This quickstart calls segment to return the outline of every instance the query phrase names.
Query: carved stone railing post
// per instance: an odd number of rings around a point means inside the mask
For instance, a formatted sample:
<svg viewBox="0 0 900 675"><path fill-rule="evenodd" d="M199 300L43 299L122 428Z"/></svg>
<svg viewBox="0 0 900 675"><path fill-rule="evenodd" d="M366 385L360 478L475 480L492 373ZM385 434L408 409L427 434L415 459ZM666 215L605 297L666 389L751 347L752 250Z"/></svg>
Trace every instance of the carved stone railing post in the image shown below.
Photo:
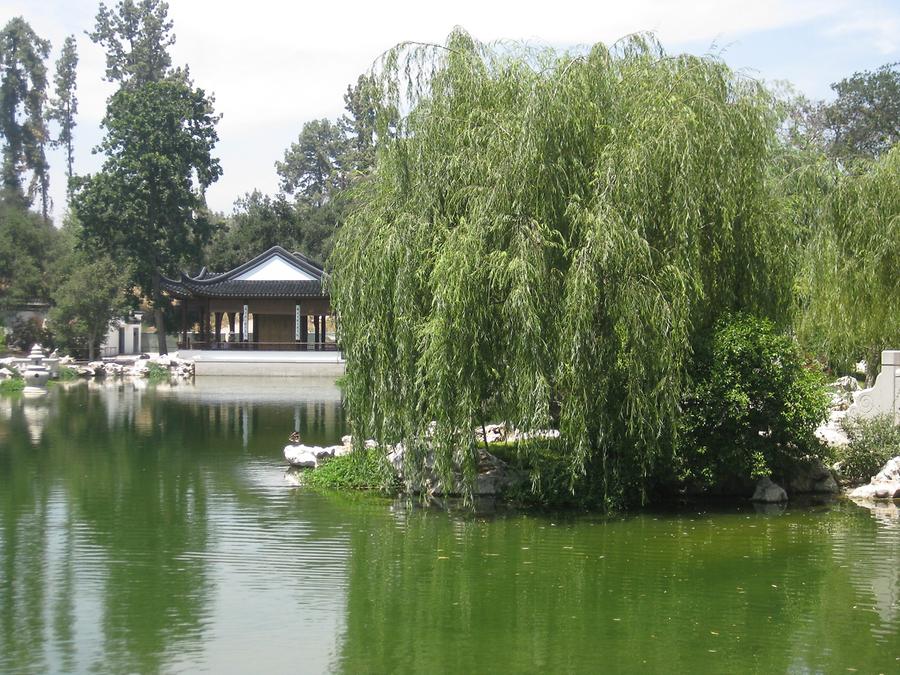
<svg viewBox="0 0 900 675"><path fill-rule="evenodd" d="M900 350L886 350L881 352L881 371L878 375L873 387L859 391L854 396L854 401L847 412L846 418L869 418L886 414L892 414L896 424L900 419L898 408L898 378L900 378Z"/></svg>

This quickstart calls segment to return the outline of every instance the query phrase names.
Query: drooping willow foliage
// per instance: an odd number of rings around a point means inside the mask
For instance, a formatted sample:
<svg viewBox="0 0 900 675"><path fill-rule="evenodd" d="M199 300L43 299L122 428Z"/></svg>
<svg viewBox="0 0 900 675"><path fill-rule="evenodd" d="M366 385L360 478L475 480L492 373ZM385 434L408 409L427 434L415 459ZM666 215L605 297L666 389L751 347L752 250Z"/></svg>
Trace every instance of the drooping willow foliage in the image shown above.
<svg viewBox="0 0 900 675"><path fill-rule="evenodd" d="M407 477L416 483L425 455L433 450L436 468L445 475L455 463L471 478L477 453L474 430L487 421L505 420L526 431L559 426L574 478L587 474L611 502L625 491L641 495L672 446L681 394L688 378L693 351L723 311L745 310L780 321L789 314L793 235L783 216L771 173L776 121L769 95L758 83L739 77L717 59L667 55L650 37L632 37L612 49L599 44L582 53L479 44L459 30L442 46L400 46L385 56L376 75L386 120L405 110L398 127L380 127L382 142L373 176L358 188L356 210L343 229L333 255L333 299L340 315L340 334L348 368L346 399L355 437L406 443Z"/></svg>
<svg viewBox="0 0 900 675"><path fill-rule="evenodd" d="M878 371L881 350L900 346L900 196L900 146L896 146L875 162L862 163L835 177L834 185L824 197L820 225L809 242L800 281L805 303L799 326L801 337L805 343L835 364L844 365L864 355L868 366L867 379L873 380Z"/></svg>

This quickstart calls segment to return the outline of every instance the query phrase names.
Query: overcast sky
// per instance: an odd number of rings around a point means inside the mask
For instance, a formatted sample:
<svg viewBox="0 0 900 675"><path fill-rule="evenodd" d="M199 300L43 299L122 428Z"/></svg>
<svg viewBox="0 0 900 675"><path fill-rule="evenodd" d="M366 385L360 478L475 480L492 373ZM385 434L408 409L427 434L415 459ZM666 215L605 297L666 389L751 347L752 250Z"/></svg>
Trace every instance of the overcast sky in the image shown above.
<svg viewBox="0 0 900 675"><path fill-rule="evenodd" d="M214 93L217 111L223 114L217 149L225 174L207 193L213 209L230 214L235 199L255 187L269 193L278 189L274 165L308 120L341 115L345 88L383 52L401 40L442 42L455 25L462 26L479 40L524 40L566 48L602 41L608 43L635 31L652 30L669 52L719 53L732 67L764 80L787 79L812 98L829 98L829 84L855 72L900 59L900 0L719 0L519 1L507 3L464 0L438 5L419 0L393 2L386 0L315 2L264 0L169 0L176 41L172 51L174 65L189 65L196 85ZM75 173L95 172L102 160L90 152L100 139L99 125L112 86L102 81L104 62L102 51L83 34L92 27L98 3L80 0L0 0L0 21L21 14L41 36L52 41L54 62L66 35L76 34L80 60L78 78L79 117L76 132ZM65 211L64 162L61 152L51 154L51 183L57 222Z"/></svg>

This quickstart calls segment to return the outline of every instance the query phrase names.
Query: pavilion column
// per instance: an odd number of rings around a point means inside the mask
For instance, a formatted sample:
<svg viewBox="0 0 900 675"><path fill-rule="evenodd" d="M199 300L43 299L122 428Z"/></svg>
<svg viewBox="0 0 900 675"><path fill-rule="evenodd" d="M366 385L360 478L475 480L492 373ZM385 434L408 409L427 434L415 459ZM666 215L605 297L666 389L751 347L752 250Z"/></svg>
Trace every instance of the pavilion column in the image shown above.
<svg viewBox="0 0 900 675"><path fill-rule="evenodd" d="M295 343L299 344L301 339L301 306L299 302L295 302ZM299 349L300 347L296 347Z"/></svg>
<svg viewBox="0 0 900 675"><path fill-rule="evenodd" d="M214 339L217 344L221 341L222 312L215 312L215 328Z"/></svg>
<svg viewBox="0 0 900 675"><path fill-rule="evenodd" d="M188 347L187 340L188 342L187 333L188 329L187 322L187 305L186 300L181 300L182 320L182 340L183 346L186 350Z"/></svg>
<svg viewBox="0 0 900 675"><path fill-rule="evenodd" d="M308 322L308 315L301 315L300 320L300 340L302 344L301 350L305 351L308 350L309 329Z"/></svg>
<svg viewBox="0 0 900 675"><path fill-rule="evenodd" d="M199 325L200 333L199 337L201 342L206 342L207 338L206 338L208 319L206 315L205 308L200 307L199 313L200 311L199 321Z"/></svg>
<svg viewBox="0 0 900 675"><path fill-rule="evenodd" d="M313 315L314 328L314 332L315 342L314 350L318 351L320 348L320 330L319 315Z"/></svg>
<svg viewBox="0 0 900 675"><path fill-rule="evenodd" d="M229 321L229 342L234 341L234 336L236 328L235 325L236 313L232 311L228 313Z"/></svg>

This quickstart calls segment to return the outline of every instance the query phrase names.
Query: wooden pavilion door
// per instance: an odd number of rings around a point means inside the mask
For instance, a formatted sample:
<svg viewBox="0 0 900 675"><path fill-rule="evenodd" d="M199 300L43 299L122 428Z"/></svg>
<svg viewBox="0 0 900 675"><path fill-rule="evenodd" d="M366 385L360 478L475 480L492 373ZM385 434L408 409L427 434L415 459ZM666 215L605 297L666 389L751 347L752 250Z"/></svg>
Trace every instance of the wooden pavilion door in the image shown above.
<svg viewBox="0 0 900 675"><path fill-rule="evenodd" d="M265 314L259 324L258 341L264 343L287 343L279 345L262 345L261 349L291 350L294 348L295 326L295 317L290 315L283 315Z"/></svg>

